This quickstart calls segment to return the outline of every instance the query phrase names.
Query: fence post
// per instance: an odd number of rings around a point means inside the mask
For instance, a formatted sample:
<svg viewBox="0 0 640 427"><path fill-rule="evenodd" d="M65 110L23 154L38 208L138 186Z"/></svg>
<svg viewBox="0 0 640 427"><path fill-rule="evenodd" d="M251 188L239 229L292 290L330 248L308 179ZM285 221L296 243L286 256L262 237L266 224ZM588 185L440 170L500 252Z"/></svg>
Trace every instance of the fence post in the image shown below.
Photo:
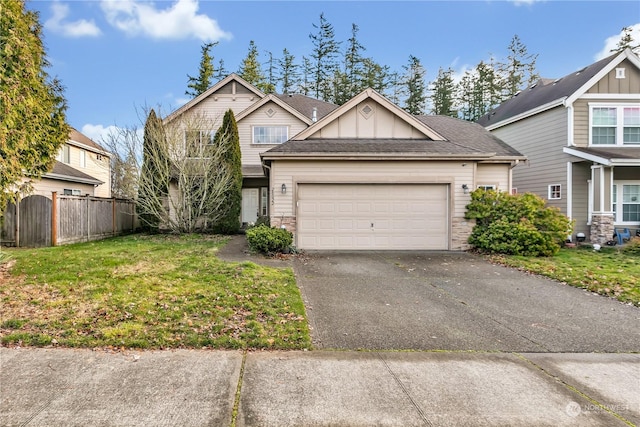
<svg viewBox="0 0 640 427"><path fill-rule="evenodd" d="M52 246L57 246L58 226L58 221L57 205L58 201L57 197L57 193L55 190L52 194L51 229L51 242Z"/></svg>
<svg viewBox="0 0 640 427"><path fill-rule="evenodd" d="M116 197L112 198L112 233L115 237L116 233L117 220L116 222Z"/></svg>
<svg viewBox="0 0 640 427"><path fill-rule="evenodd" d="M15 205L16 210L15 211L15 228L14 233L15 239L15 245L16 247L20 247L20 206L21 198L20 193L18 193L16 198Z"/></svg>
<svg viewBox="0 0 640 427"><path fill-rule="evenodd" d="M86 205L87 225L87 241L90 241L91 234L90 227L91 224L90 219L90 202L89 197L90 197L87 193L86 200Z"/></svg>

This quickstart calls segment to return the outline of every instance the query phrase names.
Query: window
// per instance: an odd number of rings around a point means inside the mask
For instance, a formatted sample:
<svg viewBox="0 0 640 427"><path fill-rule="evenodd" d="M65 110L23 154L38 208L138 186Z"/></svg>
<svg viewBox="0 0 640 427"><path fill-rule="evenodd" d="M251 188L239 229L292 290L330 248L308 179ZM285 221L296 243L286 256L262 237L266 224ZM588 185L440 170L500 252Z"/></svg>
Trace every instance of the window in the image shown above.
<svg viewBox="0 0 640 427"><path fill-rule="evenodd" d="M478 185L477 187L478 189L482 189L486 191L491 190L496 190L496 185Z"/></svg>
<svg viewBox="0 0 640 427"><path fill-rule="evenodd" d="M612 204L613 204L612 209L613 210L616 223L636 223L640 222L640 184L628 184L616 183L613 185Z"/></svg>
<svg viewBox="0 0 640 427"><path fill-rule="evenodd" d="M268 191L267 187L262 187L261 190L261 209L260 207L261 216L267 216L268 214Z"/></svg>
<svg viewBox="0 0 640 427"><path fill-rule="evenodd" d="M185 131L185 146L186 156L192 158L198 158L207 157L208 150L212 148L214 143L214 133L210 131L205 131L197 130L195 131Z"/></svg>
<svg viewBox="0 0 640 427"><path fill-rule="evenodd" d="M559 184L555 184L553 185L549 185L548 190L548 199L551 200L556 200L561 199L561 185Z"/></svg>
<svg viewBox="0 0 640 427"><path fill-rule="evenodd" d="M56 159L61 162L68 164L70 163L70 149L69 145L65 144L64 144L60 150Z"/></svg>
<svg viewBox="0 0 640 427"><path fill-rule="evenodd" d="M615 145L640 144L640 106L592 106L590 118L591 120L591 132L590 141L591 145Z"/></svg>
<svg viewBox="0 0 640 427"><path fill-rule="evenodd" d="M253 143L258 144L279 144L284 142L288 140L288 126L253 126Z"/></svg>
<svg viewBox="0 0 640 427"><path fill-rule="evenodd" d="M63 191L63 195L70 195L79 196L81 195L81 191L78 189L64 189Z"/></svg>
<svg viewBox="0 0 640 427"><path fill-rule="evenodd" d="M86 168L86 152L83 150L81 150L80 153L80 167L85 168Z"/></svg>

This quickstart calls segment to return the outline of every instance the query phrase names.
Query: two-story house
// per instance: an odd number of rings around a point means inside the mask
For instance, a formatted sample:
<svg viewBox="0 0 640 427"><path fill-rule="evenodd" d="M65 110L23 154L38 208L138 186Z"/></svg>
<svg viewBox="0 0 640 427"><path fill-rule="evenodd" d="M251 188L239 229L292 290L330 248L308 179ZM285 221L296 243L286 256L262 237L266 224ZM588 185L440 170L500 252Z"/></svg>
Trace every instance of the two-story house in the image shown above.
<svg viewBox="0 0 640 427"><path fill-rule="evenodd" d="M617 53L558 79L542 79L503 103L480 119L478 123L526 156L528 160L513 169L513 191L535 193L546 199L549 205L558 207L575 222L573 239L579 232L593 243L601 244L613 238L614 228L640 228L640 58L629 49Z"/></svg>
<svg viewBox="0 0 640 427"><path fill-rule="evenodd" d="M471 191L479 186L511 192L511 170L525 157L477 124L440 116L413 116L371 89L365 90L340 107L301 95L266 95L234 73L166 117L163 122L176 124L189 115L211 117L211 129L202 129L209 136L220 126L225 111L232 109L238 126L242 159L243 182L241 219L243 223L255 221L258 216L268 216L272 226L285 227L294 233L294 244L301 249L421 249L460 250L468 247L467 239L474 224L464 218ZM188 138L185 131L185 153Z"/></svg>
<svg viewBox="0 0 640 427"><path fill-rule="evenodd" d="M42 175L41 179L35 180L32 184L33 190L31 194L41 195L50 198L54 191L61 195L70 195L104 197L111 197L111 174L110 153L98 144L80 132L72 128L67 142L61 147L54 164L52 170Z"/></svg>

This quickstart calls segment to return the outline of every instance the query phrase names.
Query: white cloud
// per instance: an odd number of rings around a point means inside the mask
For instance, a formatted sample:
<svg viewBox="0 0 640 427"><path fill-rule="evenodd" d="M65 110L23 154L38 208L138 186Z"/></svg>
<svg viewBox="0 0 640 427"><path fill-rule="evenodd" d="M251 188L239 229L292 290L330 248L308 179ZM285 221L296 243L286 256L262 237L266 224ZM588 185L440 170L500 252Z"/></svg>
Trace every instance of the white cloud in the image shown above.
<svg viewBox="0 0 640 427"><path fill-rule="evenodd" d="M64 22L65 18L69 15L69 5L55 2L51 5L52 17L44 23L44 27L53 32L61 34L67 37L95 37L100 35L101 31L93 20L89 21L84 19Z"/></svg>
<svg viewBox="0 0 640 427"><path fill-rule="evenodd" d="M204 41L214 41L231 38L231 34L222 30L216 21L203 14L198 14L198 0L178 0L167 9L159 10L151 3L144 3L137 0L103 0L101 6L109 23L116 28L131 36L142 35L157 39L179 39L194 38Z"/></svg>
<svg viewBox="0 0 640 427"><path fill-rule="evenodd" d="M119 128L118 126L110 125L105 127L102 125L85 124L80 131L80 132L88 137L97 143L101 145L106 149L110 145L109 143L114 136L121 134L124 129Z"/></svg>
<svg viewBox="0 0 640 427"><path fill-rule="evenodd" d="M595 60L599 60L611 55L612 55L612 50L616 48L618 43L623 35L623 31L622 30L617 34L609 37L605 40L603 49L594 56ZM640 43L640 23L628 26L631 28L631 34L634 40L635 44Z"/></svg>

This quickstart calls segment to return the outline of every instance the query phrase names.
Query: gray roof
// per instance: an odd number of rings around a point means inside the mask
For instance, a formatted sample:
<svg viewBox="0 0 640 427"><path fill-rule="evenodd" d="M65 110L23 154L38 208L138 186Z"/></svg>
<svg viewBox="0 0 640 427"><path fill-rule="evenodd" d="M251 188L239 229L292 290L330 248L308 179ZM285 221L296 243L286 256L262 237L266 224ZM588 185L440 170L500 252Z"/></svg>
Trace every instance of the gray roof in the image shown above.
<svg viewBox="0 0 640 427"><path fill-rule="evenodd" d="M265 177L263 169L261 165L242 165L242 175L245 177Z"/></svg>
<svg viewBox="0 0 640 427"><path fill-rule="evenodd" d="M559 79L541 79L537 82L504 102L477 121L482 126L487 127L557 100L560 100L573 94L612 61L620 53L616 53L582 69L567 75Z"/></svg>
<svg viewBox="0 0 640 427"><path fill-rule="evenodd" d="M525 158L519 152L503 142L479 125L450 117L440 116L417 116L418 119L444 137L447 141L437 141L426 139L311 139L300 141L288 141L266 152L263 157L286 155L309 155L313 154L322 155L377 155L391 156L396 155L406 155L410 157L472 157L484 158L496 156L504 156L514 158Z"/></svg>
<svg viewBox="0 0 640 427"><path fill-rule="evenodd" d="M43 175L43 177L81 183L96 184L103 184L103 182L62 162L56 161L51 171Z"/></svg>
<svg viewBox="0 0 640 427"><path fill-rule="evenodd" d="M311 118L313 113L313 108L317 108L317 119L320 120L338 107L337 105L299 94L273 94L280 99L305 116Z"/></svg>

